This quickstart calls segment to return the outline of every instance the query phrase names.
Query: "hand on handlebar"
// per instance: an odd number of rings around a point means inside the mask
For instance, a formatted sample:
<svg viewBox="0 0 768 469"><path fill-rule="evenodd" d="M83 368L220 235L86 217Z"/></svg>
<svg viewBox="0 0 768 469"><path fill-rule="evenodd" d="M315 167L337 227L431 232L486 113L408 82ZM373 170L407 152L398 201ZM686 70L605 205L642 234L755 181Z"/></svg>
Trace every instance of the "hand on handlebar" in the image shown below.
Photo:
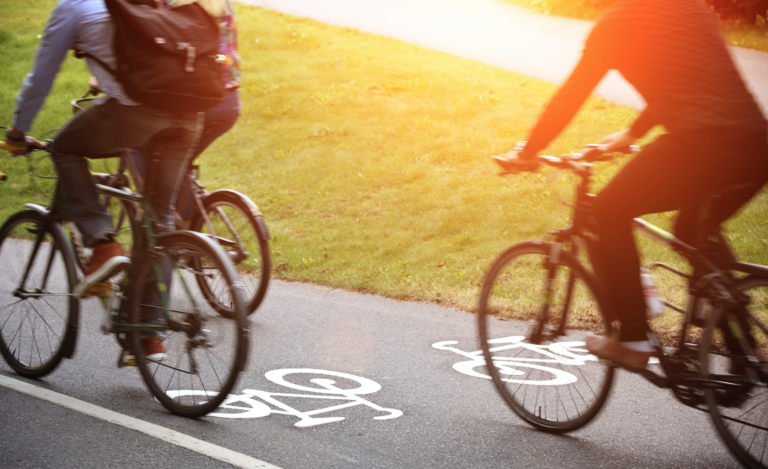
<svg viewBox="0 0 768 469"><path fill-rule="evenodd" d="M506 171L501 174L510 174L522 172L535 171L541 164L540 162L536 157L524 156L522 154L526 142L520 142L516 145L515 149L501 156L492 156L492 159Z"/></svg>
<svg viewBox="0 0 768 469"><path fill-rule="evenodd" d="M522 172L535 171L542 164L535 158L521 158L518 151L512 151L500 156L492 156L495 162L505 170L504 174L510 174Z"/></svg>
<svg viewBox="0 0 768 469"><path fill-rule="evenodd" d="M625 129L611 134L605 137L598 143L598 147L602 153L611 153L615 152L628 153L632 152L631 147L637 139L632 133L630 129Z"/></svg>
<svg viewBox="0 0 768 469"><path fill-rule="evenodd" d="M24 132L16 131L15 135L12 135L13 138L7 137L5 141L0 142L0 149L10 151L15 156L23 156L29 153L30 150L36 148L42 149L46 148L46 144L24 134Z"/></svg>

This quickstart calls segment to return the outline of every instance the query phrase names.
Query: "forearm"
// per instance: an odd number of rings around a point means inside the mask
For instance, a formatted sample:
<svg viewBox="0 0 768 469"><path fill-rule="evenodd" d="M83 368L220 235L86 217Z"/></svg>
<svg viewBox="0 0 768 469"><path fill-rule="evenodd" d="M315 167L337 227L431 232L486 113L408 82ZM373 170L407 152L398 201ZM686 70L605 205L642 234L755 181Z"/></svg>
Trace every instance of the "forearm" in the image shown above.
<svg viewBox="0 0 768 469"><path fill-rule="evenodd" d="M576 67L566 82L558 91L548 105L530 134L525 150L526 154L533 155L544 149L553 140L558 136L573 118L589 95L600 81L607 71L607 67L598 61L585 56Z"/></svg>

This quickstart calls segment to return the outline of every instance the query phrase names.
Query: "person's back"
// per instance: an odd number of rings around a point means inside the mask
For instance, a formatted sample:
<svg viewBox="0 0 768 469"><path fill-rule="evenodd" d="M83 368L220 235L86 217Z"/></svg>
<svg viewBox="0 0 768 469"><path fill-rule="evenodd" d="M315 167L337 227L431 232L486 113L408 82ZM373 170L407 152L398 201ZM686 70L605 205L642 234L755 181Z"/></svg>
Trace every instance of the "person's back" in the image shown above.
<svg viewBox="0 0 768 469"><path fill-rule="evenodd" d="M766 123L758 107L738 73L726 46L717 22L711 11L699 0L625 0L617 3L596 26L590 36L586 46L590 53L606 63L608 69L617 69L646 99L649 110L655 114L655 123L664 125L669 132L686 132L727 127L764 129Z"/></svg>

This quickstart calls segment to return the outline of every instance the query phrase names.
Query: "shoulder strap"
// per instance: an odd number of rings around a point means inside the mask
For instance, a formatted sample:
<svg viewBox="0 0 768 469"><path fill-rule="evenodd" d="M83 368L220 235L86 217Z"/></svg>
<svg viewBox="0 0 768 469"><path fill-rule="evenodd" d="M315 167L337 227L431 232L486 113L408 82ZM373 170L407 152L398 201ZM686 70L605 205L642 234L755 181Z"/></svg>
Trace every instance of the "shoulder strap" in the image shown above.
<svg viewBox="0 0 768 469"><path fill-rule="evenodd" d="M89 53L81 50L74 50L74 57L78 59L82 59L89 58L97 62L100 66L117 79L117 72L110 67L104 62L100 59Z"/></svg>

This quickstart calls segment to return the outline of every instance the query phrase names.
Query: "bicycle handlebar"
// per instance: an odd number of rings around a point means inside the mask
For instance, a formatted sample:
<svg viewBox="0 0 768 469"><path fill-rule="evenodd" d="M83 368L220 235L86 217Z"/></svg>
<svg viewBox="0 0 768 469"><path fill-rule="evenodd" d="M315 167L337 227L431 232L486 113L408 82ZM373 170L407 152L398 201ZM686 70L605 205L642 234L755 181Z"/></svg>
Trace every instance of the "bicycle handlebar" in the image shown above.
<svg viewBox="0 0 768 469"><path fill-rule="evenodd" d="M22 151L26 152L24 156L31 151L47 149L47 141L41 148L33 144L29 144L22 146L9 144L6 141L0 140L0 150L13 151ZM9 178L7 175L0 170L0 182L5 181Z"/></svg>
<svg viewBox="0 0 768 469"><path fill-rule="evenodd" d="M535 171L536 166L545 165L565 169L569 169L578 172L583 171L588 164L603 161L608 161L613 159L613 153L619 153L628 154L640 152L640 147L636 145L632 145L613 152L607 153L601 150L599 144L589 144L583 153L570 155L554 156L541 155L530 160L530 169L523 164L518 167L513 163L505 158L500 156L492 156L495 162L505 170L501 175L512 174L525 171Z"/></svg>
<svg viewBox="0 0 768 469"><path fill-rule="evenodd" d="M30 147L28 145L20 146L10 144L5 141L0 140L0 150L13 151L24 151L29 149Z"/></svg>

